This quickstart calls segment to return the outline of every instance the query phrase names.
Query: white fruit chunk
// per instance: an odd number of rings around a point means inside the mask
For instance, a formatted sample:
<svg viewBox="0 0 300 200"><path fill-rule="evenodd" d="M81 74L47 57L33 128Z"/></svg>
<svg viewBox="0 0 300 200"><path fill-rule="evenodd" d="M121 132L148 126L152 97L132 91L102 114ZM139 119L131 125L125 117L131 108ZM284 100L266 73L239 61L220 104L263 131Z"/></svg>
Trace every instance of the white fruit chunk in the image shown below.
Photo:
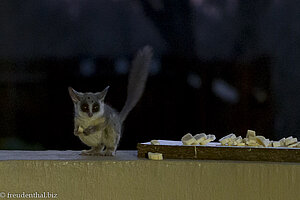
<svg viewBox="0 0 300 200"><path fill-rule="evenodd" d="M251 130L248 130L247 133L246 138L256 137L256 135L255 131Z"/></svg>
<svg viewBox="0 0 300 200"><path fill-rule="evenodd" d="M286 146L285 145L285 138L281 138L283 139L279 140L281 148L282 147Z"/></svg>
<svg viewBox="0 0 300 200"><path fill-rule="evenodd" d="M194 143L197 143L196 139L189 133L185 135L184 135L181 140L184 145L190 145Z"/></svg>
<svg viewBox="0 0 300 200"><path fill-rule="evenodd" d="M207 135L204 133L199 133L201 134L196 134L194 137L196 140L198 144L207 139Z"/></svg>
<svg viewBox="0 0 300 200"><path fill-rule="evenodd" d="M280 147L281 146L279 141L273 141L272 144L273 147Z"/></svg>
<svg viewBox="0 0 300 200"><path fill-rule="evenodd" d="M163 160L163 157L161 153L156 153L148 152L148 158L152 160Z"/></svg>
<svg viewBox="0 0 300 200"><path fill-rule="evenodd" d="M297 142L297 138L294 138L291 136L285 139L285 146L288 146Z"/></svg>
<svg viewBox="0 0 300 200"><path fill-rule="evenodd" d="M232 133L230 134L226 136L225 136L218 141L223 145L225 145L231 142L233 138L234 140L236 137L236 135Z"/></svg>
<svg viewBox="0 0 300 200"><path fill-rule="evenodd" d="M265 147L268 147L270 143L269 139L267 139L263 136L256 136L256 139L257 143Z"/></svg>
<svg viewBox="0 0 300 200"><path fill-rule="evenodd" d="M216 139L215 135L207 135L207 139L203 141L199 144L204 145L205 145L209 143L210 142L214 141Z"/></svg>
<svg viewBox="0 0 300 200"><path fill-rule="evenodd" d="M83 133L84 129L80 126L78 128L78 132L81 133Z"/></svg>
<svg viewBox="0 0 300 200"><path fill-rule="evenodd" d="M151 144L154 145L160 145L159 141L157 140L151 140Z"/></svg>
<svg viewBox="0 0 300 200"><path fill-rule="evenodd" d="M295 143L288 146L290 148L295 148L296 147L297 148L300 143L298 142Z"/></svg>

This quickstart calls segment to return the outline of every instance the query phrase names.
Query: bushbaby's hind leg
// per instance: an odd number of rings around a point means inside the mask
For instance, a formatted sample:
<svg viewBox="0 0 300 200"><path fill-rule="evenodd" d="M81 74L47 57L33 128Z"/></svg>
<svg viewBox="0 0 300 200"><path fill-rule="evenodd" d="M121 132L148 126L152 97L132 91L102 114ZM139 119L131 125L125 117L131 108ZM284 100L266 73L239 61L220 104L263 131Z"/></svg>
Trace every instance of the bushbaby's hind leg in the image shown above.
<svg viewBox="0 0 300 200"><path fill-rule="evenodd" d="M98 145L100 146L94 147L93 147L89 150L82 150L81 155L94 156L98 156L102 155L101 151L103 150L104 146L103 144Z"/></svg>
<svg viewBox="0 0 300 200"><path fill-rule="evenodd" d="M112 147L106 147L106 148L102 154L104 156L115 156L116 146Z"/></svg>
<svg viewBox="0 0 300 200"><path fill-rule="evenodd" d="M103 152L102 155L105 156L115 156L116 150L120 139L120 135L116 135L116 137L114 141L110 143L106 144L106 148Z"/></svg>

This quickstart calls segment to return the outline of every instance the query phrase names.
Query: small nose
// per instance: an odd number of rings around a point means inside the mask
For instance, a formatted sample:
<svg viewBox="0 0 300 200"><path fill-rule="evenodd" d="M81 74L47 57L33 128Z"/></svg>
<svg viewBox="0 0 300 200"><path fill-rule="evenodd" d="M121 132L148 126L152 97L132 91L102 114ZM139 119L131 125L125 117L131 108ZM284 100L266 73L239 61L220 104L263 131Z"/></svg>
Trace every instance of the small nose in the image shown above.
<svg viewBox="0 0 300 200"><path fill-rule="evenodd" d="M94 116L93 115L93 113L89 112L88 115L90 117Z"/></svg>

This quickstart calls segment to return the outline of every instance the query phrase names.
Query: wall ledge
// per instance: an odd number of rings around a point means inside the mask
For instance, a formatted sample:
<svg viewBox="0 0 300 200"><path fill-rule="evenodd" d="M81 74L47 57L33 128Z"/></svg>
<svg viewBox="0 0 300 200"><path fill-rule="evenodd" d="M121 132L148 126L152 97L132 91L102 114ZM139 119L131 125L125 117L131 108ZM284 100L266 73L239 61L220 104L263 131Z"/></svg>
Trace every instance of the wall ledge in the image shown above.
<svg viewBox="0 0 300 200"><path fill-rule="evenodd" d="M11 150L0 150L0 161L11 160L67 160L72 161L70 160L84 161L82 160L89 161L99 161L104 160L106 161L111 160L115 161L122 160L137 160L137 151L132 150L126 151L117 151L117 153L115 157L98 156L84 156L80 155L80 151L74 151L70 150L62 151L55 150L39 151L31 151Z"/></svg>
<svg viewBox="0 0 300 200"><path fill-rule="evenodd" d="M154 161L143 158L137 158L137 151L117 151L116 157L105 157L83 156L79 155L80 151L55 151L0 151L0 200L3 195L8 199L7 194L50 194L51 199L81 200L132 199L164 199L219 199L270 199L274 200L289 199L298 199L300 195L300 163L264 162L208 160L179 160L168 159L161 161ZM52 194L57 194L55 199Z"/></svg>

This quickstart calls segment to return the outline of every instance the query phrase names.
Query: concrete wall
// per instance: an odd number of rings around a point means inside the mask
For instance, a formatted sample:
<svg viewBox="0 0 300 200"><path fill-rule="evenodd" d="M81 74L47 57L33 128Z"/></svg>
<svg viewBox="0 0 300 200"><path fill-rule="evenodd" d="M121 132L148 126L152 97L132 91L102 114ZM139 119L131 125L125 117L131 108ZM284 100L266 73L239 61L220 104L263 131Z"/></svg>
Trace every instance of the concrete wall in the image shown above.
<svg viewBox="0 0 300 200"><path fill-rule="evenodd" d="M154 161L136 158L136 151L119 152L116 158L90 157L84 157L78 156L78 152L71 151L61 152L56 151L34 152L8 151L0 151L0 196L10 193L42 193L57 194L57 199L64 199L68 200L79 199L91 200L102 199L190 199L232 199L298 199L300 194L299 188L300 178L300 164L294 163L241 162L229 161L205 161L183 160L172 160Z"/></svg>

